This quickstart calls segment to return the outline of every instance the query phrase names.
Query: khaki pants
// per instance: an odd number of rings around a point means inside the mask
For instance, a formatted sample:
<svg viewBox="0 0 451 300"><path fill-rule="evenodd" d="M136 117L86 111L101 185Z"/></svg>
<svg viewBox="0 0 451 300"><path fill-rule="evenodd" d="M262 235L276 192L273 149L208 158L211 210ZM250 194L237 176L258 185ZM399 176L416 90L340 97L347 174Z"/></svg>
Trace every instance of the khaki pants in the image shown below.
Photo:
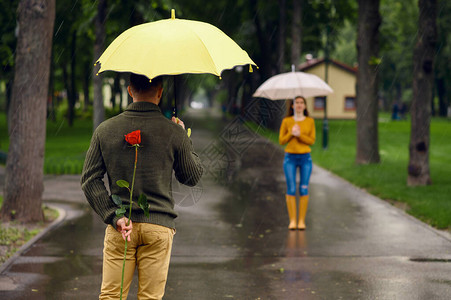
<svg viewBox="0 0 451 300"><path fill-rule="evenodd" d="M152 224L144 223L133 223L133 231L131 235L131 242L128 242L124 276L123 295L123 299L126 299L128 294L135 269L137 266L139 283L138 292L138 299L162 299L165 289L171 253L173 237L175 230L170 228ZM111 225L108 225L105 234L103 257L103 275L101 291L99 299L120 299L120 291L124 251L125 243L120 233L115 230Z"/></svg>

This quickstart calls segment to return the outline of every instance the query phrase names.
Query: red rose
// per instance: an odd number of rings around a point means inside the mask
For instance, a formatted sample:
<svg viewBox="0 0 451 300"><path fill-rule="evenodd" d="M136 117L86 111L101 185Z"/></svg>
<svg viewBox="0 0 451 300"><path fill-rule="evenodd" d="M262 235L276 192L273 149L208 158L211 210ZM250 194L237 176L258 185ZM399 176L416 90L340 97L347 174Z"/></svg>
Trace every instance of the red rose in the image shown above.
<svg viewBox="0 0 451 300"><path fill-rule="evenodd" d="M133 145L140 144L141 142L141 135L140 130L137 130L125 135L125 139L129 144Z"/></svg>

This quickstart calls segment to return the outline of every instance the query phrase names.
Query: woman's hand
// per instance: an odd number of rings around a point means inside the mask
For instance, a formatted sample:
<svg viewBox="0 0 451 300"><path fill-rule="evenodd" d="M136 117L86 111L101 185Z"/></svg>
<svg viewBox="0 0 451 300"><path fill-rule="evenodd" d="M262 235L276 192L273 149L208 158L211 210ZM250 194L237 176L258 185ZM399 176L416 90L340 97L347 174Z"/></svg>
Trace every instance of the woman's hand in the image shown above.
<svg viewBox="0 0 451 300"><path fill-rule="evenodd" d="M296 124L292 127L292 131L291 134L294 136L299 137L301 133L300 126L297 124Z"/></svg>
<svg viewBox="0 0 451 300"><path fill-rule="evenodd" d="M123 238L125 242L126 238L128 242L132 241L130 236L132 232L132 221L125 217L121 217L116 223L116 230L120 233L122 234L122 238ZM127 223L127 222L129 222L128 226Z"/></svg>

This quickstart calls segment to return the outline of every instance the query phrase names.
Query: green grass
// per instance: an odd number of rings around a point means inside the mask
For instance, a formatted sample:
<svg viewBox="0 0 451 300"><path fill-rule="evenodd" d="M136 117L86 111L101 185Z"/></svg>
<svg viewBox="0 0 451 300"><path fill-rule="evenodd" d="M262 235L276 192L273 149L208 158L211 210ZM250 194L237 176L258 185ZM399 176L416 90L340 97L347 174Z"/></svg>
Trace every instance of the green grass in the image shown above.
<svg viewBox="0 0 451 300"><path fill-rule="evenodd" d="M82 170L85 154L89 146L92 133L92 120L80 119L75 121L73 127L70 127L66 121L47 121L45 153L44 170L45 174L80 174ZM7 131L7 124L5 114L0 114L0 151L7 152L9 143Z"/></svg>
<svg viewBox="0 0 451 300"><path fill-rule="evenodd" d="M46 225L53 221L57 219L59 215L58 211L50 208L44 205L43 208L45 222L34 224L23 224L16 222L0 222L0 265L4 262L16 252L27 242L36 235L43 230ZM3 198L4 197L0 196L0 209L3 203Z"/></svg>
<svg viewBox="0 0 451 300"><path fill-rule="evenodd" d="M0 265L4 262L16 252L23 245L34 236L39 233L41 229L37 229L37 228L29 230L22 225L8 225L0 227L0 249L3 248L2 254L0 256Z"/></svg>
<svg viewBox="0 0 451 300"><path fill-rule="evenodd" d="M407 204L407 212L415 217L440 229L451 229L451 154L451 121L442 119L433 119L431 123L430 170L432 185L417 187L407 187L408 148L410 137L410 121L393 121L381 114L379 125L379 147L381 158L381 164L359 165L355 164L356 146L356 120L329 120L329 136L328 149L322 150L322 120L316 120L317 141L312 148L312 156L314 163L344 178L354 184L383 199L393 202L401 202ZM265 129L259 129L259 133L278 144L278 134Z"/></svg>

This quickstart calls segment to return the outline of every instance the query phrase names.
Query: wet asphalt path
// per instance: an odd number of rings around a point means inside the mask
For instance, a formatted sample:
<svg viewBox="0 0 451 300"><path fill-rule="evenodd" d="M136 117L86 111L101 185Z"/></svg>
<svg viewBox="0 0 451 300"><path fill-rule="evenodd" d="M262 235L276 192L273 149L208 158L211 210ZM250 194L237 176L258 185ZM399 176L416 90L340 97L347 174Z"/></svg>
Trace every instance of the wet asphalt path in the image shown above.
<svg viewBox="0 0 451 300"><path fill-rule="evenodd" d="M222 121L198 111L185 118L185 123L193 129L193 142L205 165L206 172L199 187L187 188L174 183L174 195L178 204L177 233L175 237L165 299L207 299L449 299L451 294L451 235L433 229L383 201L367 194L328 172L315 166L311 180L309 206L306 231L288 231L284 196L285 182L282 168L283 150L252 134L239 124L239 119ZM50 231L13 261L0 275L0 299L97 299L100 286L104 225L85 203L78 181L78 176L46 177L45 201L67 211L66 219L55 229ZM136 299L137 281L136 276L128 299Z"/></svg>

